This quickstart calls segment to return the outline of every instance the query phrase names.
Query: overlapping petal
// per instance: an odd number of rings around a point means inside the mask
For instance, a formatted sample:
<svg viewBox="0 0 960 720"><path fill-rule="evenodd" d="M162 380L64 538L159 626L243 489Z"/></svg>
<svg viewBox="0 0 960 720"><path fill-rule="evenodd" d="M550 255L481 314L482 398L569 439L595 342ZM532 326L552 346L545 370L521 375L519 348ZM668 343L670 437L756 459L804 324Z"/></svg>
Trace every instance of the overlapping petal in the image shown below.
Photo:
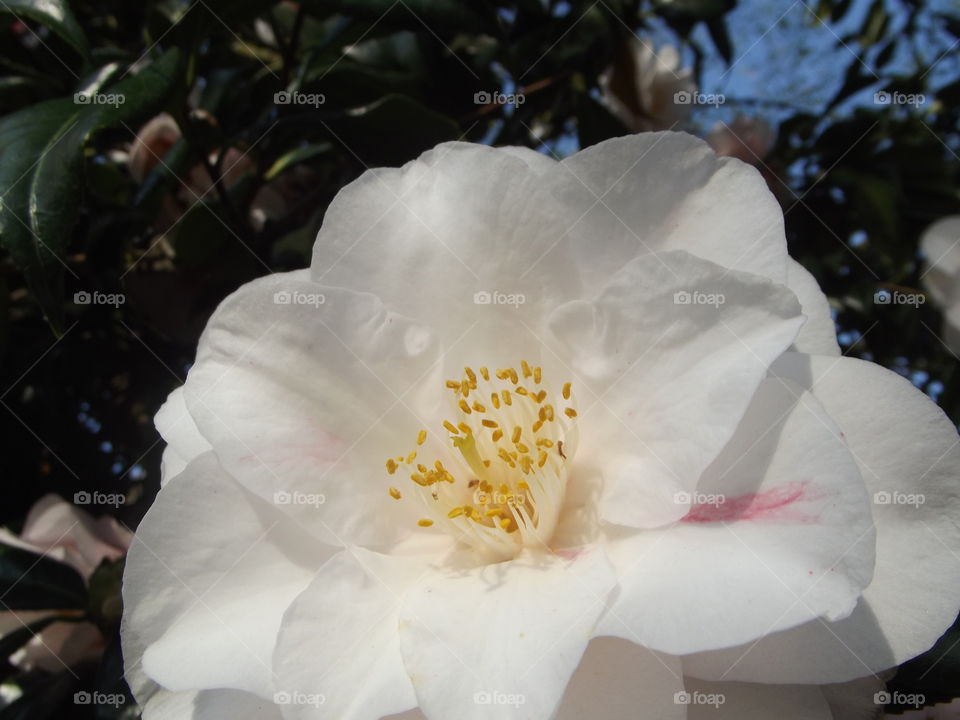
<svg viewBox="0 0 960 720"><path fill-rule="evenodd" d="M162 489L142 522L128 556L123 588L125 610L122 637L128 680L141 703L156 689L153 682L173 691L226 688L249 691L263 698L272 698L274 681L271 658L282 615L334 548L325 548L293 524L273 506L251 494L224 472L211 452L192 460L182 475Z"/></svg>
<svg viewBox="0 0 960 720"><path fill-rule="evenodd" d="M607 477L600 509L605 520L634 527L659 526L683 517L686 507L673 501L677 492L693 490L701 474L733 434L753 394L772 361L791 345L803 321L798 303L790 291L758 276L730 271L682 251L640 256L621 269L594 301L574 301L558 308L549 325L577 379L588 386L578 391L582 437L577 461L605 467Z"/></svg>
<svg viewBox="0 0 960 720"><path fill-rule="evenodd" d="M685 659L685 672L703 677L765 682L837 683L892 667L927 650L956 618L960 593L960 532L955 521L960 495L955 479L960 476L960 449L955 429L939 408L902 378L874 364L852 359L786 355L776 367L777 373L809 387L842 430L871 495L877 538L875 574L852 615L834 622L815 621L784 632L774 633L746 646L698 655Z"/></svg>
<svg viewBox="0 0 960 720"><path fill-rule="evenodd" d="M679 654L739 644L822 615L838 618L851 613L862 589L869 583L874 560L872 521L859 470L833 422L811 395L779 379L764 380L732 441L706 471L692 498L695 503L682 522L659 531L610 537L607 548L618 575L619 593L597 632L629 639L654 649Z"/></svg>
<svg viewBox="0 0 960 720"><path fill-rule="evenodd" d="M428 375L436 371L436 344L431 329L388 311L377 297L368 294L318 286L297 276L279 274L250 282L224 301L210 321L200 341L197 357L183 390L189 412L226 470L248 489L280 508L324 541L335 543L373 543L394 541L407 527L402 518L395 522L376 522L371 519L402 511L387 495L383 461L390 455L409 452L424 413L435 417L443 382Z"/></svg>
<svg viewBox="0 0 960 720"><path fill-rule="evenodd" d="M436 568L405 594L400 617L400 647L421 708L429 718L461 718L465 720L500 718L539 720L553 715L582 656L616 578L601 549L593 549L568 559L540 551L525 551L512 561L465 570Z"/></svg>

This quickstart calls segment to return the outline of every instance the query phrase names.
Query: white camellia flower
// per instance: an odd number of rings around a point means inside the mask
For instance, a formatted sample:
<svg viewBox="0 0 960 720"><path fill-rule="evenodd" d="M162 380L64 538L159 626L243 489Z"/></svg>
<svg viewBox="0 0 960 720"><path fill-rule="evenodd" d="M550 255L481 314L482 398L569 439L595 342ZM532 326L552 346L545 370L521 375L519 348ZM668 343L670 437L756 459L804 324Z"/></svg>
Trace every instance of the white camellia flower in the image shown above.
<svg viewBox="0 0 960 720"><path fill-rule="evenodd" d="M923 277L925 286L934 303L943 310L944 320L942 334L945 342L954 353L960 354L960 216L949 216L934 223L926 230L921 238L921 247L926 259L926 267Z"/></svg>
<svg viewBox="0 0 960 720"><path fill-rule="evenodd" d="M871 708L878 673L926 650L955 619L960 592L956 429L938 408L906 380L876 365L840 356L826 299L811 276L787 255L781 210L753 167L716 156L703 141L678 133L649 133L603 142L558 163L527 149L441 144L402 168L370 171L340 192L326 213L309 269L256 279L226 299L210 320L184 386L173 392L155 420L165 440L163 487L140 526L125 567L123 640L128 679L149 720L242 718L357 719L802 718L845 717L857 687Z"/></svg>
<svg viewBox="0 0 960 720"><path fill-rule="evenodd" d="M673 45L665 45L657 52L647 41L635 37L631 39L623 56L600 76L599 81L604 105L629 128L637 132L669 129L686 118L690 113L693 94L698 91L691 68L683 68L679 51Z"/></svg>

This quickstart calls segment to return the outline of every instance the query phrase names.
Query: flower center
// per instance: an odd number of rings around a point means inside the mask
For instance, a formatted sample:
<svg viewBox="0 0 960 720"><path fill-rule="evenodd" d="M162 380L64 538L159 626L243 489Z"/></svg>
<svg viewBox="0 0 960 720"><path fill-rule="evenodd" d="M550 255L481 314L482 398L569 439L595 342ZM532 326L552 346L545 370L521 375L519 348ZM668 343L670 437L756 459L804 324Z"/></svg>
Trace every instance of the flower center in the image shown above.
<svg viewBox="0 0 960 720"><path fill-rule="evenodd" d="M409 488L425 509L425 517L417 522L422 528L437 525L494 561L512 558L525 546L545 547L555 529L564 500L568 464L576 449L576 414L569 381L562 386L559 403L555 405L548 387L542 381L542 370L522 360L519 372L511 367L490 372L485 366L476 371L467 366L461 379L445 381L451 393L456 421L443 420L442 427L453 452L453 466L447 467L437 458L431 467L417 460L417 451L385 461L388 474L407 475L413 487ZM389 487L390 495L399 501L404 495L397 487ZM426 441L428 432L421 429L416 440L418 447Z"/></svg>

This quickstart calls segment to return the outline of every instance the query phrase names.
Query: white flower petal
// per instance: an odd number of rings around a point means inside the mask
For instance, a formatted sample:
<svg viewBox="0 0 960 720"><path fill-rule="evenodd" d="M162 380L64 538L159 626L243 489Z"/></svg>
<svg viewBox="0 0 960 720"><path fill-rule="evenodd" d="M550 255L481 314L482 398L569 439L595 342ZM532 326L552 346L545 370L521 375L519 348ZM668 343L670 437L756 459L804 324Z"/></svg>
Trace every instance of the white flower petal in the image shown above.
<svg viewBox="0 0 960 720"><path fill-rule="evenodd" d="M545 173L557 170L557 161L549 155L526 147L518 146L505 146L497 148L497 150L522 160L526 163L529 168L541 175Z"/></svg>
<svg viewBox="0 0 960 720"><path fill-rule="evenodd" d="M923 233L920 244L926 260L926 271L923 279L926 287L936 302L944 307L960 302L960 244L960 216L949 216L934 223Z"/></svg>
<svg viewBox="0 0 960 720"><path fill-rule="evenodd" d="M197 358L184 387L186 403L199 429L211 443L223 467L248 489L276 505L326 542L363 544L394 541L407 525L384 519L404 509L388 496L385 458L412 450L420 424L409 408L420 401L406 391L426 387L435 403L441 396L443 382L424 380L437 355L431 330L387 311L375 296L319 286L282 273L251 282L226 299L212 317L200 341Z"/></svg>
<svg viewBox="0 0 960 720"><path fill-rule="evenodd" d="M211 449L210 443L201 434L187 408L184 398L183 388L180 387L171 392L157 413L154 419L155 426L167 445L163 453L161 464L161 485L180 474L189 462L196 457Z"/></svg>
<svg viewBox="0 0 960 720"><path fill-rule="evenodd" d="M691 702L686 706L688 720L768 720L775 718L794 720L834 720L829 707L818 686L790 685L770 685L730 682L709 682L685 677L686 689Z"/></svg>
<svg viewBox="0 0 960 720"><path fill-rule="evenodd" d="M399 650L398 619L402 593L426 571L425 561L414 558L397 558L352 547L337 554L322 567L306 590L299 596L286 613L274 656L279 688L293 698L323 697L323 704L294 703L284 709L288 719L309 720L335 717L339 720L373 720L416 707L417 702Z"/></svg>
<svg viewBox="0 0 960 720"><path fill-rule="evenodd" d="M520 314L531 325L563 301L579 296L580 281L570 254L566 232L577 218L551 195L539 173L548 159L534 160L531 152L506 151L464 143L444 143L399 169L372 169L340 191L328 209L314 249L311 271L315 282L376 293L390 309L435 327L444 346L453 344L481 312L486 316ZM478 308L475 293L523 294L525 300L518 308L493 302Z"/></svg>
<svg viewBox="0 0 960 720"><path fill-rule="evenodd" d="M819 616L841 617L852 611L862 588L871 580L874 537L868 500L858 468L829 417L810 394L777 378L764 381L732 441L706 471L692 499L696 501L685 521L662 530L611 538L607 549L619 577L619 592L609 613L601 621L597 634L618 636L665 652L681 654L742 643Z"/></svg>
<svg viewBox="0 0 960 720"><path fill-rule="evenodd" d="M234 690L206 690L202 691L174 692L160 691L149 700L143 709L143 720L222 720L226 718L233 720L282 720L282 715L279 707L250 693Z"/></svg>
<svg viewBox="0 0 960 720"><path fill-rule="evenodd" d="M817 357L787 354L776 368L781 374L807 383L846 435L846 442L860 464L869 493L890 492L891 503L872 505L877 533L877 562L873 579L856 610L846 619L835 622L814 622L760 639L755 645L696 655L685 660L687 674L764 682L840 682L892 667L927 650L954 621L960 604L960 533L954 520L960 499L955 480L960 476L960 448L955 427L937 406L904 379L878 365L854 359ZM924 496L921 505L907 502L917 494Z"/></svg>
<svg viewBox="0 0 960 720"><path fill-rule="evenodd" d="M555 720L621 720L634 717L647 717L659 720L682 720L686 717L685 708L675 702L675 693L683 690L681 663L677 658L659 654L630 642L616 638L605 637L592 639L568 686Z"/></svg>
<svg viewBox="0 0 960 720"><path fill-rule="evenodd" d="M839 356L840 350L836 336L835 324L832 317L828 300L811 274L800 264L790 258L788 265L787 284L800 301L806 321L794 343L794 349L802 353Z"/></svg>
<svg viewBox="0 0 960 720"><path fill-rule="evenodd" d="M758 276L730 271L681 251L638 257L621 269L594 302L578 301L559 307L550 320L550 327L575 371L574 379L586 383L587 392L578 386L580 441L577 463L594 461L608 472L601 510L605 520L635 527L659 526L680 518L686 510L672 501L675 492L693 490L702 472L732 435L755 390L773 360L789 347L803 322L798 302L792 292ZM595 453L601 458L582 457L580 453Z"/></svg>
<svg viewBox="0 0 960 720"><path fill-rule="evenodd" d="M150 679L171 690L230 688L247 690L265 698L273 696L271 658L282 614L331 551L295 527L284 515L242 488L220 468L211 452L192 461L179 481L165 486L141 523L126 562L123 588L124 612L122 635L128 682L140 700L151 691Z"/></svg>
<svg viewBox="0 0 960 720"><path fill-rule="evenodd" d="M597 619L615 582L610 565L601 551L584 551L569 561L545 553L526 551L512 561L462 571L437 569L406 592L401 612L400 631L401 651L421 708L430 720L507 718L538 720L552 716L592 634Z"/></svg>
<svg viewBox="0 0 960 720"><path fill-rule="evenodd" d="M733 159L717 157L705 142L683 132L643 133L604 141L565 159L552 177L558 197L580 218L571 232L574 250L587 291L599 289L611 275L636 255L665 250L684 250L728 268L763 275L783 284L786 279L787 256L782 210L756 169Z"/></svg>

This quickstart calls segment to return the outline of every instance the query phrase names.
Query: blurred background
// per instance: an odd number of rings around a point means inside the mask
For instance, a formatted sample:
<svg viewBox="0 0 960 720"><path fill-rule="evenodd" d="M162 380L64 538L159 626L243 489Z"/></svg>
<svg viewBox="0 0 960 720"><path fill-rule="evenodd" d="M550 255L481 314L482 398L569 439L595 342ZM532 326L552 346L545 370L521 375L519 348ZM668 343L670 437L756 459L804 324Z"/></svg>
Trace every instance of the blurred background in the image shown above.
<svg viewBox="0 0 960 720"><path fill-rule="evenodd" d="M518 0L514 2L434 0L145 0L0 0L0 436L2 440L0 529L0 718L137 717L123 682L118 639L120 576L130 536L158 489L162 443L151 420L168 393L183 382L206 319L225 295L256 276L308 266L312 242L332 196L369 167L403 164L442 140L524 145L559 158L613 136L673 128L702 136L720 153L755 164L784 208L790 253L813 273L829 295L843 352L882 364L906 377L960 422L957 319L960 281L945 258L960 238L949 217L960 214L960 7L948 0ZM929 652L890 674L889 688L941 704L960 694L960 625Z"/></svg>

